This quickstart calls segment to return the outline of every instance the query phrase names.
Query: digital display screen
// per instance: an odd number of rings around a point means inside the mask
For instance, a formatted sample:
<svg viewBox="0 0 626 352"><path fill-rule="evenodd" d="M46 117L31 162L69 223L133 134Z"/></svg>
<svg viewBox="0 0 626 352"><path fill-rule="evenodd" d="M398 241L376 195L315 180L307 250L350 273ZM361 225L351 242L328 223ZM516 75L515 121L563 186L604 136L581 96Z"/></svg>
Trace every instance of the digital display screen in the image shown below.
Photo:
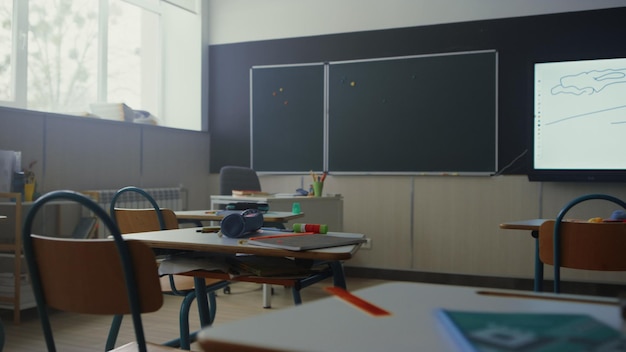
<svg viewBox="0 0 626 352"><path fill-rule="evenodd" d="M598 171L600 175L607 171L614 171L626 173L626 57L617 59L605 59L536 63L534 67L534 81L533 172L550 171L554 172L579 171L589 180L593 180L593 172Z"/></svg>

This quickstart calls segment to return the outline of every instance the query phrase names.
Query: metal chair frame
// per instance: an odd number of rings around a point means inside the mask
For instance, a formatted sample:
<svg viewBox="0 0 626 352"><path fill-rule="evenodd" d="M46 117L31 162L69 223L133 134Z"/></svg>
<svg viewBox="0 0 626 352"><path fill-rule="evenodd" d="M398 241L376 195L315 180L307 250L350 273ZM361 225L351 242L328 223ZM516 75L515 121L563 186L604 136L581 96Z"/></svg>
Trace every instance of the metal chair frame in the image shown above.
<svg viewBox="0 0 626 352"><path fill-rule="evenodd" d="M180 290L176 288L173 275L168 275L171 289L171 291L163 293L184 297L180 309L179 317L180 333L180 337L169 341L163 344L168 346L179 347L186 350L190 350L190 344L196 340L198 332L190 333L189 320L189 313L193 302L196 298L197 294L195 289L187 290ZM117 191L111 201L109 212L114 223L117 223L115 212L115 205L118 199L122 194L130 192L141 194L151 204L155 211L161 231L167 229L160 207L154 198L147 192L139 187L131 186L127 186ZM201 324L203 327L212 324L215 318L217 305L215 291L228 286L228 282L224 281L205 286L204 280L200 278L194 279L196 287L199 284L204 287L208 298L209 316L207 317L200 316ZM106 347L108 349L114 347L123 317L118 315L114 317ZM198 304L204 304L202 300L198 300ZM202 309L198 311L202 314Z"/></svg>
<svg viewBox="0 0 626 352"><path fill-rule="evenodd" d="M554 293L560 293L560 279L561 257L561 250L560 246L561 242L561 224L566 214L575 206L580 203L590 200L604 200L615 203L625 209L626 209L626 202L612 196L603 194L588 194L574 199L565 205L560 211L555 221L553 235L553 255L554 261L553 265L554 273ZM538 282L537 272L535 275L535 286L537 287Z"/></svg>
<svg viewBox="0 0 626 352"><path fill-rule="evenodd" d="M25 258L29 269L34 293L48 351L56 351L55 344L43 291L40 274L36 263L33 242L31 237L32 223L37 213L45 203L60 199L74 201L81 204L92 212L100 219L110 232L118 251L123 270L135 333L136 340L139 350L143 352L147 351L145 336L142 323L139 296L130 251L117 226L103 209L90 199L79 193L72 191L63 190L48 193L40 197L32 206L26 217L22 234Z"/></svg>

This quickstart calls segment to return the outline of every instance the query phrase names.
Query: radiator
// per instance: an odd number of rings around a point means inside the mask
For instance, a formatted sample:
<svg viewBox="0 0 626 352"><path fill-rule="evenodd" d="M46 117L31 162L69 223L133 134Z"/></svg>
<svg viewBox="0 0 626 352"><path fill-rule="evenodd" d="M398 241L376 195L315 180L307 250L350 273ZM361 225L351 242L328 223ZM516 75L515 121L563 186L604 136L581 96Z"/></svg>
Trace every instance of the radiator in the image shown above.
<svg viewBox="0 0 626 352"><path fill-rule="evenodd" d="M161 188L141 188L154 198L160 208L167 208L175 211L187 209L187 190L181 187L165 187ZM116 207L123 208L152 208L152 205L141 194L134 192L125 192L116 199ZM108 212L110 208L111 201L118 189L111 190L93 190L85 191L85 193L90 195L100 206ZM102 224L99 225L98 237L106 237Z"/></svg>

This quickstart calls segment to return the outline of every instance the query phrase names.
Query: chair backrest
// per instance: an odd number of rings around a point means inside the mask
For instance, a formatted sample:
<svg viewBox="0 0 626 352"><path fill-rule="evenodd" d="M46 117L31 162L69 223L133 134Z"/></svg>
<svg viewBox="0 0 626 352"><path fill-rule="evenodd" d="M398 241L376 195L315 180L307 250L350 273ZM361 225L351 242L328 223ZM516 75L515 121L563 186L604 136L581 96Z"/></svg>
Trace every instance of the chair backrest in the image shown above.
<svg viewBox="0 0 626 352"><path fill-rule="evenodd" d="M178 221L174 212L170 209L160 208L155 199L146 191L138 187L133 186L129 186L119 189L112 198L109 211L113 220L119 228L122 233L132 233L148 231L153 231L175 229L179 227ZM125 193L136 193L142 196L152 205L152 209L138 209L116 208L116 201Z"/></svg>
<svg viewBox="0 0 626 352"><path fill-rule="evenodd" d="M254 170L250 168L237 166L223 166L220 170L220 195L231 195L233 190L242 190L261 191L261 185L258 176Z"/></svg>
<svg viewBox="0 0 626 352"><path fill-rule="evenodd" d="M87 314L108 314L115 315L131 313L125 282L119 279L124 277L124 270L120 261L114 259L118 256L115 242L109 239L85 240L64 239L32 235L33 246L45 301L49 307L65 311ZM141 313L157 311L163 304L155 257L152 249L143 243L136 241L128 241L127 245L129 249L141 304Z"/></svg>
<svg viewBox="0 0 626 352"><path fill-rule="evenodd" d="M41 196L32 206L25 219L22 235L25 258L28 264L31 281L44 334L49 352L56 350L47 311L49 307L79 313L109 314L113 315L131 313L138 345L141 351L145 351L145 337L141 320L141 313L157 311L163 302L154 254L148 246L138 241L127 241L122 238L119 230L105 211L90 199L79 193L71 191L54 191ZM112 239L74 239L50 237L31 234L33 220L44 204L59 199L78 202L97 216L111 233Z"/></svg>
<svg viewBox="0 0 626 352"><path fill-rule="evenodd" d="M570 222L566 221L561 223L560 230L560 267L587 270L610 271L626 271L626 223L604 223ZM541 225L539 232L539 239L540 259L544 264L554 265L554 235L555 221L547 221Z"/></svg>
<svg viewBox="0 0 626 352"><path fill-rule="evenodd" d="M626 246L626 223L592 223L563 221L568 211L578 204L590 200L605 200L617 204L626 210L626 202L612 196L601 194L589 194L574 199L563 207L555 220L543 224L539 231L539 257L542 262L554 265L554 292L560 293L560 266L578 269L612 271L619 271L626 270L626 260L623 251Z"/></svg>
<svg viewBox="0 0 626 352"><path fill-rule="evenodd" d="M114 208L114 212L117 224L122 234L126 234L149 231L154 231L174 229L180 228L178 222L176 215L172 210L164 208L159 209L164 222L164 226L163 228L159 222L156 209L140 209Z"/></svg>

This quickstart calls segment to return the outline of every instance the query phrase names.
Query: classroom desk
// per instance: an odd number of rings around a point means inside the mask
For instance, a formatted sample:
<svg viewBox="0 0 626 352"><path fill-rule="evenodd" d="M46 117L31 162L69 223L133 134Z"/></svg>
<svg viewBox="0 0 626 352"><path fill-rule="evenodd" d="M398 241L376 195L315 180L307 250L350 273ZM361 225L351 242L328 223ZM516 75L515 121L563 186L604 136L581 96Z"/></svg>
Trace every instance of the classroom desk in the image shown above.
<svg viewBox="0 0 626 352"><path fill-rule="evenodd" d="M358 251L359 246L355 245L336 247L305 251L292 251L246 244L247 243L240 243L240 239L220 236L216 233L206 233L196 232L197 228L183 228L181 229L145 232L123 235L126 237L142 241L154 248L171 249L217 253L234 254L238 253L268 256L291 257L305 259L323 260L332 261L349 260ZM361 234L356 234L329 232L331 234L348 236L365 237Z"/></svg>
<svg viewBox="0 0 626 352"><path fill-rule="evenodd" d="M176 217L180 220L203 221L219 221L223 219L225 215L218 214L219 210L193 210L189 211L175 211ZM279 222L283 223L295 219L305 217L304 213L281 212L275 211L269 211L263 214L263 220L269 222Z"/></svg>
<svg viewBox="0 0 626 352"><path fill-rule="evenodd" d="M583 313L591 315L615 328L620 329L622 322L616 299L516 291L404 282L393 282L354 291L354 295L391 313L387 316L374 316L334 296L237 321L218 325L199 331L198 341L204 351L218 352L225 351L343 351L456 351L460 350L450 338L450 332L444 329L434 314L436 308L501 312Z"/></svg>
<svg viewBox="0 0 626 352"><path fill-rule="evenodd" d="M535 240L535 265L534 272L535 270L534 292L541 292L541 284L543 281L543 264L540 260L539 255L539 247L538 232L540 227L544 222L550 219L531 219L529 220L525 220L509 222L500 224L500 229L517 230L527 230L531 231L531 235Z"/></svg>
<svg viewBox="0 0 626 352"><path fill-rule="evenodd" d="M192 210L190 211L175 211L176 216L179 221L193 222L202 227L202 221L221 221L224 217L224 215L218 214L219 210ZM304 213L281 212L273 211L263 213L264 222L285 223L291 220L304 217ZM267 284L263 284L263 307L267 308L271 308L271 288Z"/></svg>
<svg viewBox="0 0 626 352"><path fill-rule="evenodd" d="M300 287L304 287L328 277L333 277L333 286L346 288L345 278L341 261L351 259L361 245L352 245L297 252L273 248L249 245L240 239L221 236L216 233L208 233L196 232L197 228L185 228L180 229L146 232L123 235L127 238L142 241L152 248L170 249L211 253L236 254L251 254L263 256L291 257L298 259L309 259L329 262L330 269L297 282ZM212 272L197 270L185 274L194 276L196 283L196 293L202 326L209 325L209 314L204 282L204 277L235 281L242 281L289 286L293 286L295 280L266 277L246 276L231 277L225 273ZM332 234L363 238L363 234L336 233L328 232Z"/></svg>

